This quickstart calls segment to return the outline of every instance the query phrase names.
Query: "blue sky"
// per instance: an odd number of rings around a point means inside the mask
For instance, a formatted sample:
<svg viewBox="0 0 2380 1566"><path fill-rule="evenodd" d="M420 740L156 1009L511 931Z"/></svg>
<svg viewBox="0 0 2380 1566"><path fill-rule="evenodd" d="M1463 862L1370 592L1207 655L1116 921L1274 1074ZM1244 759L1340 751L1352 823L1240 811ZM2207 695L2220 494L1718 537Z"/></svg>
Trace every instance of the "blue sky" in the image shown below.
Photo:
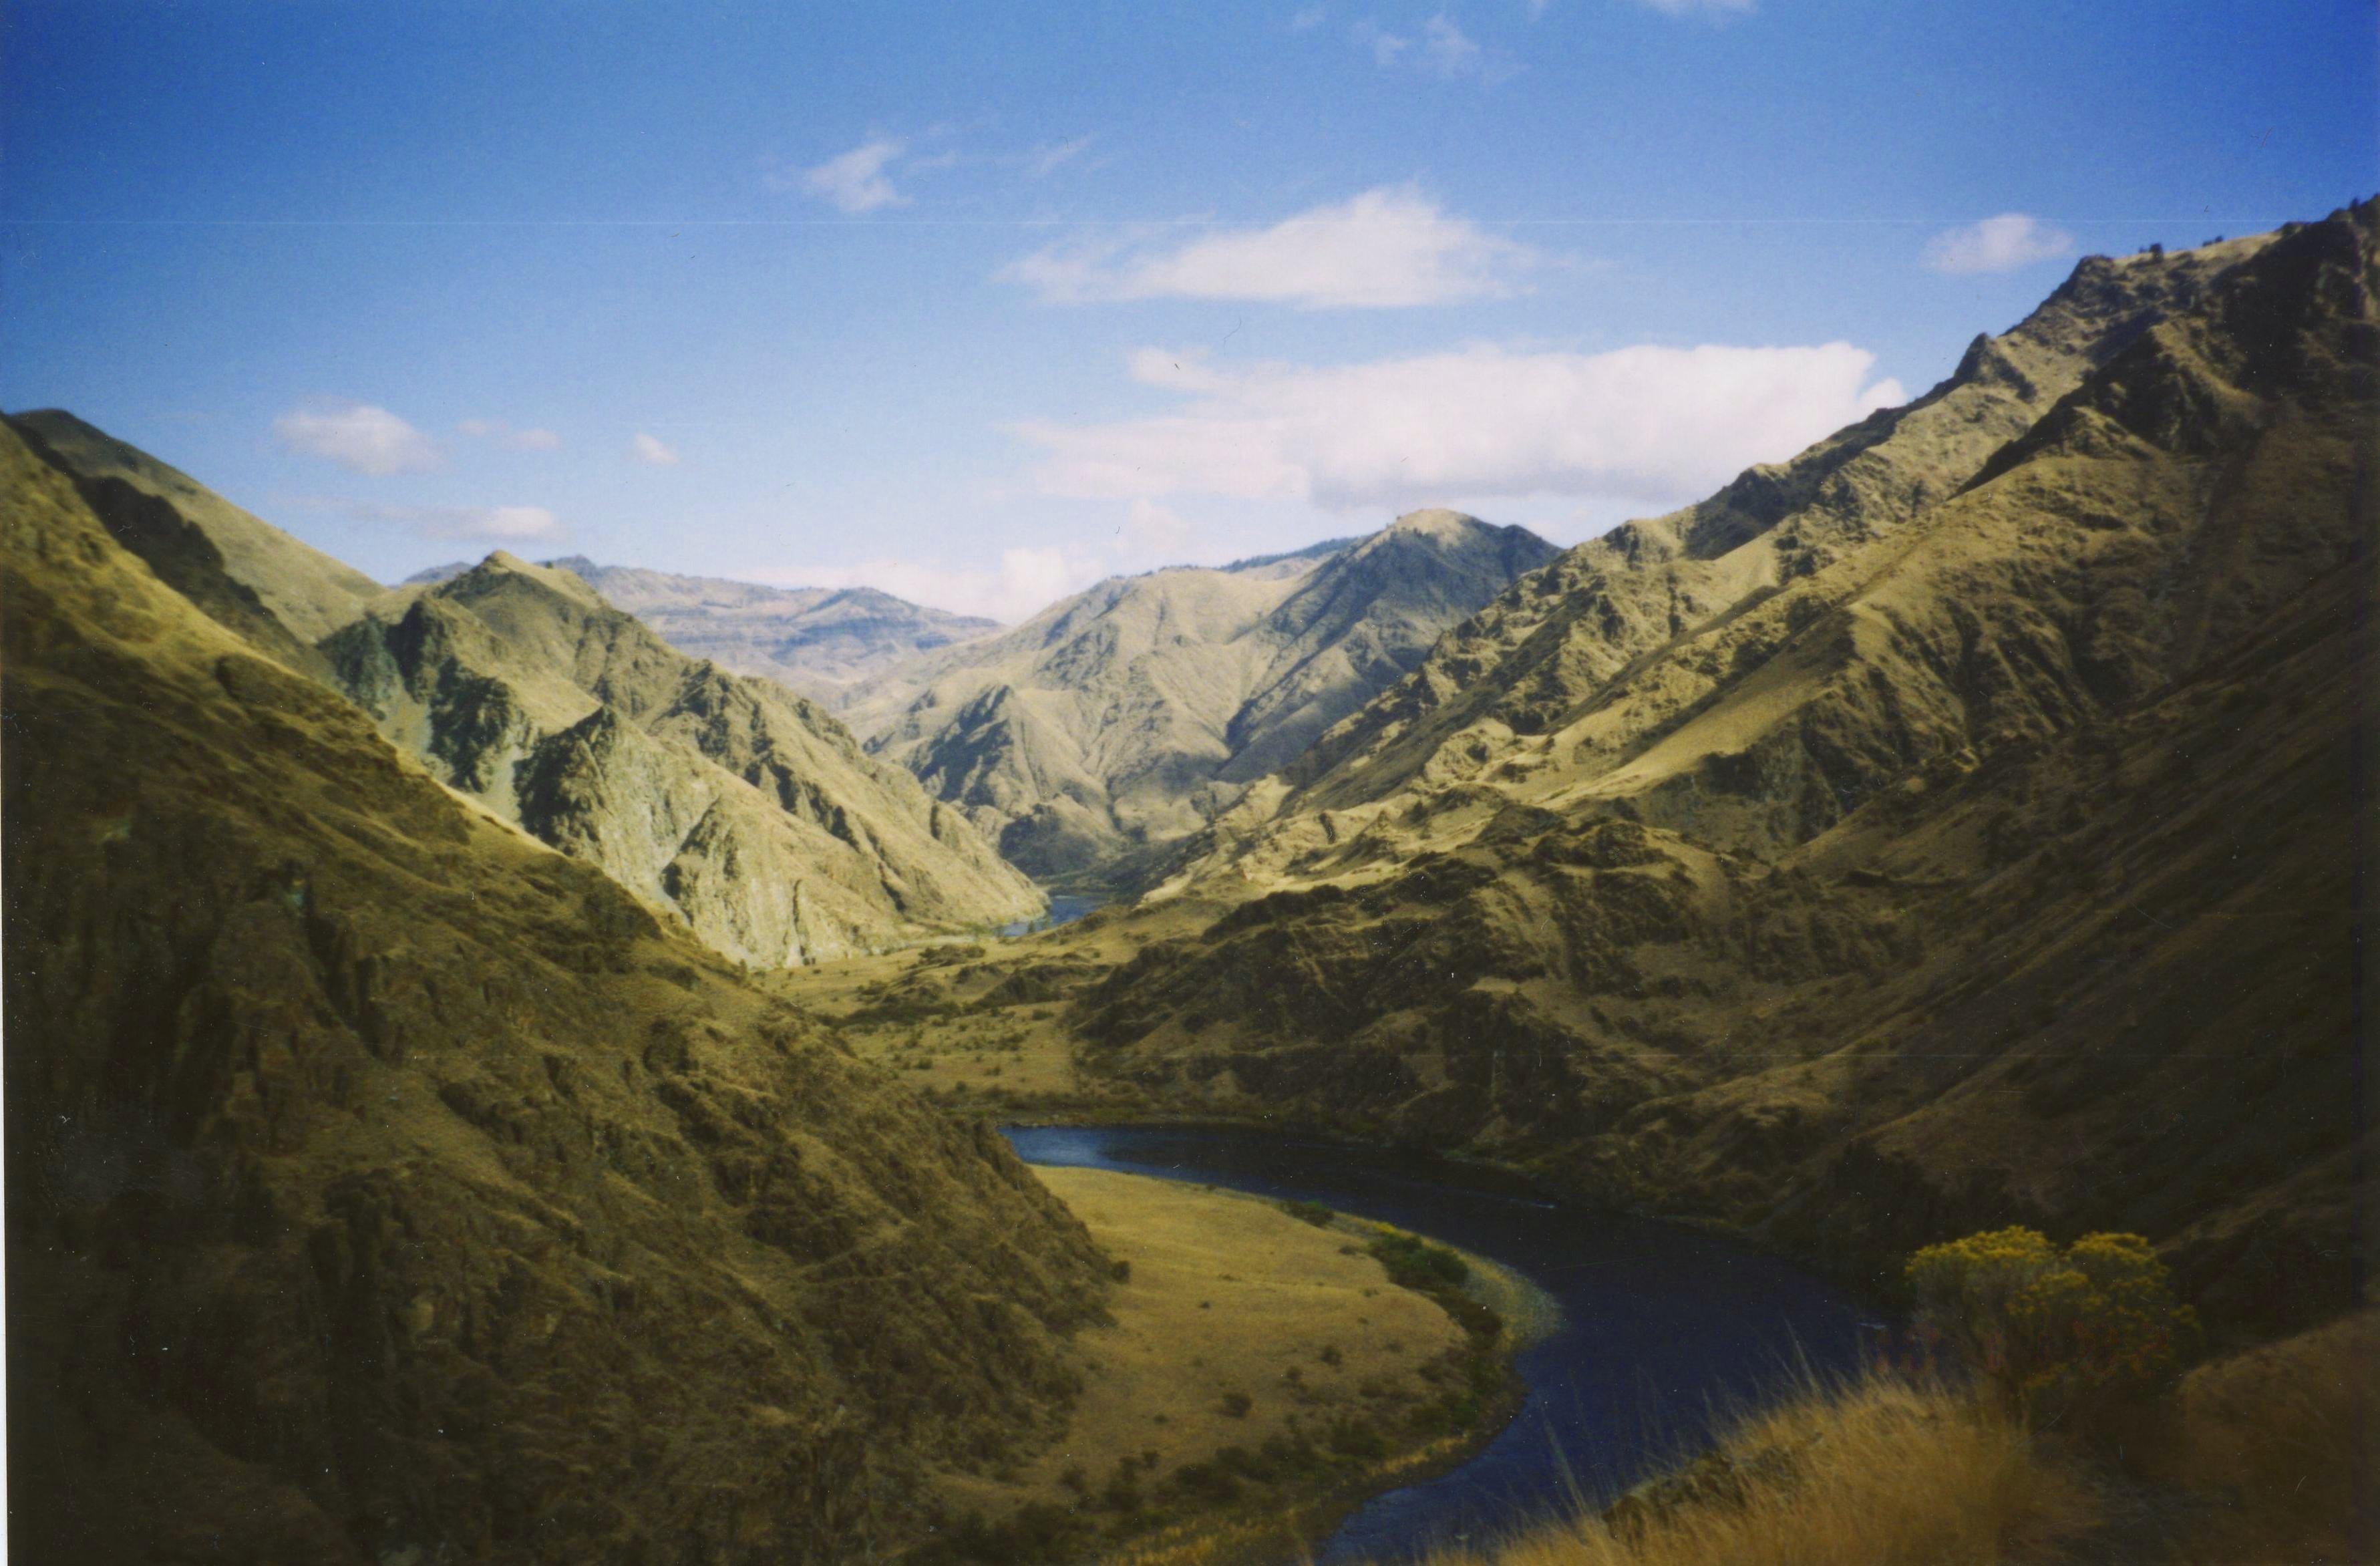
<svg viewBox="0 0 2380 1566"><path fill-rule="evenodd" d="M0 407L65 406L381 577L497 547L784 582L873 582L918 599L1013 617L1109 571L1249 554L1372 528L1415 504L1453 504L1569 541L1675 504L1946 374L1970 336L2016 322L2083 253L2180 246L2322 214L2375 184L2375 20L2370 4L2016 0L1994 6L1840 0L1492 0L1249 5L139 4L0 0Z"/></svg>

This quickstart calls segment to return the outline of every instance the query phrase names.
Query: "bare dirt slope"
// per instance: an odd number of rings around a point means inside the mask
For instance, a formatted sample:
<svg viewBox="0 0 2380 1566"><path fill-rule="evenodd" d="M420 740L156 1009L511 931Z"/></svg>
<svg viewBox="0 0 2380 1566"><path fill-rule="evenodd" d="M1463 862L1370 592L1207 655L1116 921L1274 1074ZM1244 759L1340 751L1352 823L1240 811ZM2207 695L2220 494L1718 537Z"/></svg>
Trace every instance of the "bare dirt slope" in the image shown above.
<svg viewBox="0 0 2380 1566"><path fill-rule="evenodd" d="M1554 552L1528 532L1438 510L1413 514L1371 537L1220 569L1172 569L1104 582L1003 635L953 649L854 687L843 710L876 752L901 762L995 838L1010 859L1047 880L1130 881L1141 868L1418 662L1434 638Z"/></svg>
<svg viewBox="0 0 2380 1566"><path fill-rule="evenodd" d="M468 807L392 749L359 711L212 622L113 540L66 480L0 430L0 579L6 589L6 989L12 1543L27 1560L819 1560L884 1551L915 1537L924 1474L1008 1460L1054 1434L1077 1378L1064 1334L1100 1311L1110 1263L995 1137L931 1113L597 872Z"/></svg>
<svg viewBox="0 0 2380 1566"><path fill-rule="evenodd" d="M1910 1245L2005 1220L2147 1232L2228 1326L2277 1329L2346 1305L2357 1289L2353 755L2375 719L2368 617L2374 531L2374 208L2179 256L2093 260L2010 337L1979 343L1949 382L1678 516L1572 552L1441 640L1423 665L1214 827L1160 902L1016 955L1077 1038L1076 1068L1168 1108L1301 1118L1495 1153L1611 1199L1711 1215L1880 1280ZM991 965L963 991L949 969L877 986L873 1007L984 1006L1026 981Z"/></svg>

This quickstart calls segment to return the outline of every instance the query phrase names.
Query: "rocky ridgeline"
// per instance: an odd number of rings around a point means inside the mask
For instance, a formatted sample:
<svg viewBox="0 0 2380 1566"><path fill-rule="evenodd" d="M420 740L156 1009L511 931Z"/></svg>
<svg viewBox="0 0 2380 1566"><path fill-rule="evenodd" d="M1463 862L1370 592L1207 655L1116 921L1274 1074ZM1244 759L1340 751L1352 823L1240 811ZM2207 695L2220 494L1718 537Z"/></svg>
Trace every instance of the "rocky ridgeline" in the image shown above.
<svg viewBox="0 0 2380 1566"><path fill-rule="evenodd" d="M681 655L567 570L532 565L500 552L468 572L383 603L322 642L341 687L438 777L547 844L596 865L721 953L760 968L799 965L933 933L1026 918L1041 909L1041 895L956 813L929 797L899 769L869 758L831 713L782 687Z"/></svg>
<svg viewBox="0 0 2380 1566"><path fill-rule="evenodd" d="M1075 999L1087 1063L1174 1107L1281 1112L1495 1152L1611 1198L1718 1215L1857 1269L1933 1237L2010 1220L2149 1232L2225 1319L2281 1326L2346 1305L2354 1285L2350 746L2372 689L2355 618L2374 532L2367 439L2377 417L2373 206L2266 237L2177 255L2092 260L2016 331L1975 344L1950 382L1688 509L1569 552L1441 639L1421 666L1208 830L1145 919L1154 942Z"/></svg>
<svg viewBox="0 0 2380 1566"><path fill-rule="evenodd" d="M0 430L6 658L6 1074L15 1545L30 1560L838 1560L916 1539L925 1471L1001 1463L1051 1433L1076 1378L1064 1333L1100 1310L1109 1263L994 1136L929 1113L589 865L552 852L466 805L392 751L361 711L212 621L115 542L64 478Z"/></svg>
<svg viewBox="0 0 2380 1566"><path fill-rule="evenodd" d="M852 688L843 709L876 753L902 763L998 842L1009 859L1046 880L1099 884L1134 883L1254 782L1297 758L1326 730L1416 666L1437 637L1555 552L1524 528L1493 527L1450 511L1417 512L1370 536L1220 569L1176 568L1109 580L1055 605L1019 628L909 663Z"/></svg>

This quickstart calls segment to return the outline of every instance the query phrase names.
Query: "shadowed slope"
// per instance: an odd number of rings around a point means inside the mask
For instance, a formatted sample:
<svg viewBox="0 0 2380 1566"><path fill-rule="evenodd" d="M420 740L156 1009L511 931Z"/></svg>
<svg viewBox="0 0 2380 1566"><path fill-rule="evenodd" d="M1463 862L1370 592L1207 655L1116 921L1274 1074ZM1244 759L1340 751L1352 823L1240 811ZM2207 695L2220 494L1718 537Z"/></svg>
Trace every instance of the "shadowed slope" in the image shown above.
<svg viewBox="0 0 2380 1566"><path fill-rule="evenodd" d="M996 1137L929 1113L596 873L468 808L400 758L346 702L265 661L166 589L109 538L66 481L0 431L0 581L5 583L6 1074L13 1545L26 1560L832 1561L912 1539L923 1470L1001 1460L1050 1428L1075 1378L1061 1333L1098 1311L1107 1264Z"/></svg>

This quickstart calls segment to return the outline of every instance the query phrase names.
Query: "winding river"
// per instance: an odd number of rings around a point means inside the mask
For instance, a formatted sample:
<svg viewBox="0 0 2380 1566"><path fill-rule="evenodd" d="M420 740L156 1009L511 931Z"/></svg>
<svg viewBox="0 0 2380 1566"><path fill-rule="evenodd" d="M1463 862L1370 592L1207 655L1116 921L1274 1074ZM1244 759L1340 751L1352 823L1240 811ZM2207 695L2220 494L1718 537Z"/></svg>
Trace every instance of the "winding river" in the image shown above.
<svg viewBox="0 0 2380 1566"><path fill-rule="evenodd" d="M1584 1496L1606 1500L1703 1439L1716 1421L1774 1390L1803 1366L1831 1371L1852 1368L1876 1316L1861 1302L1791 1264L1687 1228L1547 1200L1519 1184L1468 1166L1264 1131L1220 1128L1014 1126L1005 1133L1027 1163L1106 1169L1318 1202L1436 1238L1508 1267L1546 1290L1560 1305L1560 1324L1516 1358L1528 1398L1515 1419L1469 1462L1439 1476L1371 1499L1315 1555L1317 1565L1406 1557L1436 1544L1487 1537Z"/></svg>

